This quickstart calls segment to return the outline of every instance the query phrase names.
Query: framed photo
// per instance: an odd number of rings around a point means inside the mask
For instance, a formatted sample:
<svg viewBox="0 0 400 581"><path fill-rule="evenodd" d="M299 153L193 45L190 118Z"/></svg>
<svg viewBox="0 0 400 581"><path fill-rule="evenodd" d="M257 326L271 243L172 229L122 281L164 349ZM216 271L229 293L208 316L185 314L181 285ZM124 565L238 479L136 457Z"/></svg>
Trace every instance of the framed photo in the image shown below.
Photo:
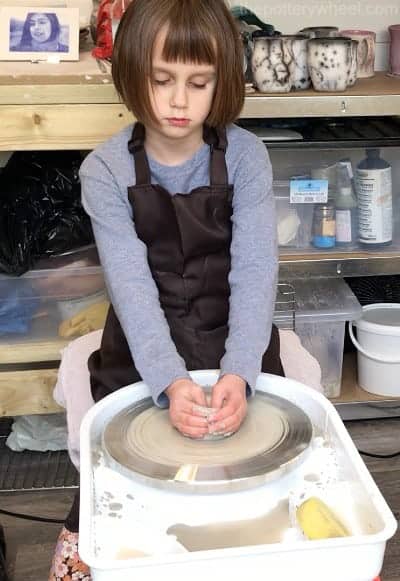
<svg viewBox="0 0 400 581"><path fill-rule="evenodd" d="M0 6L0 60L13 61L43 61L79 60L79 8L69 8L38 6Z"/></svg>

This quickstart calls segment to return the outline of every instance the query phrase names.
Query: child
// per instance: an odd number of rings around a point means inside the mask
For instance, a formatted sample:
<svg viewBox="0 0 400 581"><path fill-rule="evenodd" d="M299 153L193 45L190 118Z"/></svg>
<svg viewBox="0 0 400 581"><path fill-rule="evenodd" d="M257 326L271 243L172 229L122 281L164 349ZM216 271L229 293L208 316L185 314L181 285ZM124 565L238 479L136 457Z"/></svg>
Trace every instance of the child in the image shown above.
<svg viewBox="0 0 400 581"><path fill-rule="evenodd" d="M254 135L231 124L242 110L244 98L243 55L238 30L223 0L133 0L121 21L115 41L112 72L116 89L138 121L89 154L81 168L83 204L90 215L112 305L107 318L100 349L89 357L92 395L95 401L122 387L143 379L149 387L156 405L169 408L171 423L184 434L199 439L209 431L237 431L246 414L246 396L252 392L260 370L282 375L277 330L272 324L278 261L271 168L265 147ZM211 406L218 409L210 424L195 412L195 404L206 405L204 393L190 378L187 370L220 368L220 378L212 391ZM61 535L62 544L76 547L78 525L78 499ZM50 579L66 579L77 556L69 559L60 548ZM88 579L88 570L75 564L76 579Z"/></svg>

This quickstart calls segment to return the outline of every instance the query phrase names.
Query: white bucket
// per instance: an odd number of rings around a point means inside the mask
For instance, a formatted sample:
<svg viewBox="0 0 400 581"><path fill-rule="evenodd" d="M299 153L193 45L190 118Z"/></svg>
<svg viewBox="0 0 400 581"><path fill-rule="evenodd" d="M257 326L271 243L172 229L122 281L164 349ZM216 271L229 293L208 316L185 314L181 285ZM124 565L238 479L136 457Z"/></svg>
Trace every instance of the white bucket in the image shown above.
<svg viewBox="0 0 400 581"><path fill-rule="evenodd" d="M400 397L400 303L379 303L364 306L362 317L355 321L349 322L349 331L351 339L358 351L358 383L360 387L371 393L381 396ZM354 335L353 324L357 329L357 340Z"/></svg>

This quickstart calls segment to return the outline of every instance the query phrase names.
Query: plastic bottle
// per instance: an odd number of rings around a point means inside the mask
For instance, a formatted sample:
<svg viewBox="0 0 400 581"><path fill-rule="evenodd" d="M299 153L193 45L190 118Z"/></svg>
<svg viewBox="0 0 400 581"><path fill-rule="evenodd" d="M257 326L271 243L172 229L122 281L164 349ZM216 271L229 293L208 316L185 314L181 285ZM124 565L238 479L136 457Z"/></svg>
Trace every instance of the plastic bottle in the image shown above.
<svg viewBox="0 0 400 581"><path fill-rule="evenodd" d="M381 158L379 149L370 149L365 152L367 157L358 164L356 172L356 179L358 199L359 231L359 239L360 243L369 247L376 247L390 245L392 242L392 232L393 228L392 219L392 172L390 164Z"/></svg>
<svg viewBox="0 0 400 581"><path fill-rule="evenodd" d="M334 247L336 242L335 235L335 207L331 204L318 204L314 206L312 232L312 243L314 247L322 249L329 249Z"/></svg>
<svg viewBox="0 0 400 581"><path fill-rule="evenodd" d="M311 173L311 179L323 179L328 181L328 203L334 203L335 199L336 185L336 164L329 162L323 161L318 167L312 168Z"/></svg>
<svg viewBox="0 0 400 581"><path fill-rule="evenodd" d="M348 163L343 161L337 164L337 184L336 207L336 246L351 246L358 240L358 227L357 200L352 187L351 176L349 172Z"/></svg>

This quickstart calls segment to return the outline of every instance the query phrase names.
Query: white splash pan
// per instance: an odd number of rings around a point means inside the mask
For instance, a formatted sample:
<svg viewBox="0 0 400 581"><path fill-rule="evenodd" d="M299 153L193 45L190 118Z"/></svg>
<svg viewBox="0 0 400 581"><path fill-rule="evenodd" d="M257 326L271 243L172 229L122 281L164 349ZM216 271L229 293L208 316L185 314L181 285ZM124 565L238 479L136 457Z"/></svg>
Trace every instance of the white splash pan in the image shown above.
<svg viewBox="0 0 400 581"><path fill-rule="evenodd" d="M99 532L95 525L99 509L99 489L101 477L96 461L104 425L117 413L133 402L149 395L149 390L143 382L123 388L97 403L86 415L81 428L81 493L79 549L81 557L90 567L93 581L147 581L158 578L164 581L201 581L220 578L232 581L276 579L281 581L372 581L381 571L386 543L395 533L397 526L396 520L368 471L333 405L322 395L296 381L267 374L260 374L256 386L258 390L278 395L298 405L308 414L316 430L334 450L339 478L334 484L337 490L335 511L349 524L362 523L351 537L314 541L290 540L280 543L193 552L169 554L121 560L96 550L96 536ZM235 506L235 518L250 518L264 514L281 499L298 494L303 484L305 490L311 485L302 478L311 471L307 464L302 472L290 473L255 489L220 495L184 495L155 489L115 474L115 483L120 484L112 491L117 501L120 493L125 499L127 490L136 498L133 513L140 519L149 512L159 516L160 522L170 522L172 509L187 515L187 524L198 524L211 521L210 516ZM194 380L204 386L215 384L219 372L206 370L191 373ZM108 519L109 525L100 534L108 536L111 548L118 545L118 520ZM125 539L130 535L126 527L121 529L121 534ZM346 512L351 512L357 518L351 523ZM323 475L324 467L316 466L317 471ZM124 507L123 513L129 513L130 507ZM324 482L329 484L329 473ZM110 491L110 480L105 489Z"/></svg>

